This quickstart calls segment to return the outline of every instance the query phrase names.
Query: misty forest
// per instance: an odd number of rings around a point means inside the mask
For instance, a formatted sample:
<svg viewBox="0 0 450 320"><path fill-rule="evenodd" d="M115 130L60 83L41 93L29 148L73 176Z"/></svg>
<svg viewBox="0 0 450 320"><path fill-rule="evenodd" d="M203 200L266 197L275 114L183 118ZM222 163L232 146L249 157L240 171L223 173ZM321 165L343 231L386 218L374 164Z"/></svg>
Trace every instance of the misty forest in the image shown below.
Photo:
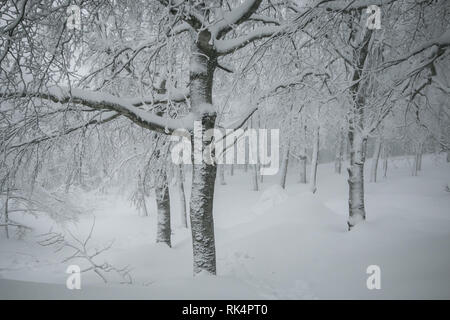
<svg viewBox="0 0 450 320"><path fill-rule="evenodd" d="M345 299L450 298L450 36L450 0L0 0L0 297L36 298L245 299Z"/></svg>

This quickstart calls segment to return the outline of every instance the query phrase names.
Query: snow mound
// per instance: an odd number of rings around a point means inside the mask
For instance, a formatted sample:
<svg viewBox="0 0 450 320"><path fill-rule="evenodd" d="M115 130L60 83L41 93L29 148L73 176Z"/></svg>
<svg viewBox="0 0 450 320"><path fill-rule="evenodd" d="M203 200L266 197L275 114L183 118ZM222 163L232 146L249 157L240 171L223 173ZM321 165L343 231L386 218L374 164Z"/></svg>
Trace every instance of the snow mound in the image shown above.
<svg viewBox="0 0 450 320"><path fill-rule="evenodd" d="M255 205L253 205L252 210L255 213L260 214L264 213L278 205L284 202L289 198L285 190L281 186L277 185L272 185L263 192Z"/></svg>

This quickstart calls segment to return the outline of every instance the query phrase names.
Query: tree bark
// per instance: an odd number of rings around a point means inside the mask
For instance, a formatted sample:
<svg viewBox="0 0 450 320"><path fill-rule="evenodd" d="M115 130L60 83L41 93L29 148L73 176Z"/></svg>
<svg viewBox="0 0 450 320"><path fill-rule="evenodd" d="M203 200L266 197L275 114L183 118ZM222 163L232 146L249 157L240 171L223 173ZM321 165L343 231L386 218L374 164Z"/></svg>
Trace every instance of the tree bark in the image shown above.
<svg viewBox="0 0 450 320"><path fill-rule="evenodd" d="M382 142L381 137L377 137L373 156L372 160L371 175L370 181L372 182L376 182L377 180L377 173L378 165L381 149Z"/></svg>
<svg viewBox="0 0 450 320"><path fill-rule="evenodd" d="M9 200L9 189L7 189L6 192L5 202L4 213L4 220L5 228L6 238L9 239L9 230L8 226L9 222L9 210L8 206Z"/></svg>
<svg viewBox="0 0 450 320"><path fill-rule="evenodd" d="M306 139L307 127L306 124L303 128L304 142L303 140L304 145L302 149L302 153L300 156L300 171L299 182L302 183L306 184L307 183L307 179L306 177L307 175L306 171L307 163L307 156Z"/></svg>
<svg viewBox="0 0 450 320"><path fill-rule="evenodd" d="M179 192L180 200L180 205L181 223L181 227L186 228L188 228L187 219L186 203L184 185L184 176L182 164L179 164L178 167L178 184L177 182Z"/></svg>
<svg viewBox="0 0 450 320"><path fill-rule="evenodd" d="M418 166L418 171L421 171L422 169L422 164L423 152L423 148L421 148L420 152L419 150Z"/></svg>
<svg viewBox="0 0 450 320"><path fill-rule="evenodd" d="M290 146L290 142L289 140L284 151L281 166L281 170L280 185L284 190L286 185L286 181L288 166L289 156Z"/></svg>
<svg viewBox="0 0 450 320"><path fill-rule="evenodd" d="M213 213L213 202L217 167L214 163L210 164L204 161L197 163L194 158L192 177L192 183L190 205L190 215L193 249L193 271L195 275L204 272L215 275L216 273L216 258ZM196 42L193 44L192 49L190 65L190 100L192 109L194 113L201 114L202 131L214 128L215 124L216 116L212 106L212 91L214 71L217 65L217 59L209 43L211 35L207 30L203 30L198 34ZM209 145L209 141L202 140L200 144L201 152ZM195 142L191 139L193 146L192 150L196 151Z"/></svg>
<svg viewBox="0 0 450 320"><path fill-rule="evenodd" d="M343 140L344 142L342 128L340 128L338 135L337 147L336 149L335 168L335 173L340 174L341 174L342 165L343 155L343 150L344 152L343 145Z"/></svg>
<svg viewBox="0 0 450 320"><path fill-rule="evenodd" d="M387 177L388 163L388 149L386 145L385 145L383 149L383 177L385 178Z"/></svg>
<svg viewBox="0 0 450 320"><path fill-rule="evenodd" d="M222 185L226 185L225 177L225 173L224 164L219 164L218 167L220 179L220 184Z"/></svg>
<svg viewBox="0 0 450 320"><path fill-rule="evenodd" d="M300 159L299 162L300 166L299 171L300 174L299 179L299 183L301 183L306 184L307 182L306 176L307 156L305 155L300 155Z"/></svg>
<svg viewBox="0 0 450 320"><path fill-rule="evenodd" d="M367 85L366 81L362 81L365 70L366 59L367 59L373 31L361 27L358 31L353 29L350 35L352 41L362 36L359 46L354 50L352 59L356 66L353 71L352 79L354 84L349 88L352 95L352 104L349 111L348 118L348 142L350 150L350 158L348 170L349 178L348 177L349 189L349 205L348 230L350 230L358 223L366 219L364 199L364 168L366 152L367 137L361 133L364 128L364 108L366 101L366 87L361 86Z"/></svg>
<svg viewBox="0 0 450 320"><path fill-rule="evenodd" d="M157 236L156 243L164 243L171 247L171 232L170 209L170 204L169 189L166 176L165 178L166 183L162 186L156 188L155 192L156 196L157 208Z"/></svg>
<svg viewBox="0 0 450 320"><path fill-rule="evenodd" d="M143 212L143 216L147 217L148 215L148 210L146 205L146 201L145 188L144 181L142 178L141 174L139 173L138 177L139 183L139 196L141 199L141 209Z"/></svg>
<svg viewBox="0 0 450 320"><path fill-rule="evenodd" d="M253 165L252 166L252 181L253 191L259 191L258 170L259 172L258 166L259 165L255 164Z"/></svg>
<svg viewBox="0 0 450 320"><path fill-rule="evenodd" d="M348 226L349 230L359 222L365 220L366 217L364 199L364 168L366 148L366 139L359 137L350 137L350 144L352 145L350 155L350 165L348 169L349 177L348 181L349 185L349 215Z"/></svg>
<svg viewBox="0 0 450 320"><path fill-rule="evenodd" d="M419 171L421 170L421 163L422 151L423 147L422 144L419 144L416 149L415 155L414 156L414 160L413 164L412 173L413 176L417 176Z"/></svg>
<svg viewBox="0 0 450 320"><path fill-rule="evenodd" d="M317 189L317 169L318 165L319 147L319 134L320 128L321 127L317 126L314 133L313 151L312 156L311 166L310 183L310 192L315 193Z"/></svg>

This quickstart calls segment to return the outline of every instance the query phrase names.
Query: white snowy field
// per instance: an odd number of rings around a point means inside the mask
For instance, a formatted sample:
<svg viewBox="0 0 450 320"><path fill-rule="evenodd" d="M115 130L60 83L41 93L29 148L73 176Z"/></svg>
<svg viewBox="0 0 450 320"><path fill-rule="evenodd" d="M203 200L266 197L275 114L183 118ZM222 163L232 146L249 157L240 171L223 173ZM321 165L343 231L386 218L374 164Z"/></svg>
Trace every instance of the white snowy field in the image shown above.
<svg viewBox="0 0 450 320"><path fill-rule="evenodd" d="M340 175L334 174L332 164L318 165L318 191L314 194L309 193L307 185L297 183L297 167L292 165L289 171L286 191L277 187L278 177L265 177L259 192L251 191L251 173L238 170L232 178L227 172L225 185L216 184L214 208L218 277L192 276L192 251L189 231L179 228L179 203L175 187L171 192L173 237L171 249L155 242L155 217L156 205L149 199L151 217L141 217L128 200L128 195L106 194L78 194L80 204L90 209L76 225L67 226L73 234L81 237L87 235L95 215L95 227L90 246L100 248L114 239L113 247L98 257L98 262L105 260L117 267L130 265L133 285L123 284L111 274L107 285L95 274L90 272L81 275L81 290L67 290L66 285L66 267L77 262L61 262L71 251L54 252L53 248L37 245L38 235L49 231L51 222L44 216L37 218L24 216L20 220L35 228L23 240L6 239L2 231L0 242L0 298L50 299L55 298L68 299L72 298L100 299L104 298L137 299L398 299L450 299L450 192L445 190L450 181L450 165L442 158L433 155L424 157L423 168L418 177L411 177L411 159L397 158L389 161L388 178L380 178L378 183L365 182L367 220L347 233L347 176L345 171ZM377 264L381 269L381 290L368 290L366 267ZM368 177L369 159L366 166Z"/></svg>

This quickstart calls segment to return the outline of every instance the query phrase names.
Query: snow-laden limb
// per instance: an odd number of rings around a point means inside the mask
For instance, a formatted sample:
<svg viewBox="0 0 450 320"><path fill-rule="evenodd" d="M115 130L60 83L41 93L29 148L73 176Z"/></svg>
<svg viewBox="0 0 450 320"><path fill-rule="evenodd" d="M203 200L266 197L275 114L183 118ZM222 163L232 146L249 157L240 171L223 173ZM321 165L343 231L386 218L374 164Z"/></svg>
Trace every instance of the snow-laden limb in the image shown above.
<svg viewBox="0 0 450 320"><path fill-rule="evenodd" d="M121 115L115 112L111 112L114 114L101 119L95 119L105 111L101 111L95 115L92 119L80 125L72 127L61 132L56 131L56 132L33 138L34 139L24 142L8 147L8 150L16 149L33 145L41 143L45 141L52 140L86 128L91 126L104 124L114 120ZM108 110L107 113L111 113Z"/></svg>
<svg viewBox="0 0 450 320"><path fill-rule="evenodd" d="M18 98L39 98L62 104L69 103L79 104L97 110L107 110L114 111L127 118L144 128L162 133L168 134L179 128L183 128L189 130L193 130L193 122L194 118L192 114L176 119L168 118L156 115L141 109L132 104L137 103L143 99L138 100L134 98L120 98L107 93L90 91L81 89L53 86L39 92L21 91L22 92L8 93L0 92L0 98L5 98L9 99Z"/></svg>
<svg viewBox="0 0 450 320"><path fill-rule="evenodd" d="M189 88L177 88L175 89L171 89L169 94L156 94L152 96L138 97L125 99L127 103L132 105L136 107L141 106L146 104L149 105L155 105L164 104L169 101L177 103L186 101L189 96Z"/></svg>
<svg viewBox="0 0 450 320"><path fill-rule="evenodd" d="M198 30L206 25L203 15L194 8L189 2L182 0L158 0L158 2L167 7L172 14L177 15L184 16L183 20L195 29Z"/></svg>
<svg viewBox="0 0 450 320"><path fill-rule="evenodd" d="M442 55L442 49L447 49L450 45L450 29L443 33L443 34L436 38L425 42L419 45L414 48L407 54L403 56L392 61L386 62L383 67L389 67L400 63L405 61L418 54L430 48L433 48L432 52L430 52L430 58L437 55ZM441 49L441 52L438 50Z"/></svg>
<svg viewBox="0 0 450 320"><path fill-rule="evenodd" d="M226 55L246 46L251 42L265 38L273 36L283 31L284 28L280 26L262 26L247 34L233 39L221 40L215 40L214 43L217 53L221 55Z"/></svg>
<svg viewBox="0 0 450 320"><path fill-rule="evenodd" d="M25 7L28 1L26 0L21 0L19 3L15 4L16 9L18 14L16 18L10 23L0 28L0 34L4 34L12 32L23 19L25 15Z"/></svg>
<svg viewBox="0 0 450 320"><path fill-rule="evenodd" d="M256 14L254 14L247 20L251 21L255 21L262 22L266 24L271 24L280 25L280 21L279 20L268 16Z"/></svg>
<svg viewBox="0 0 450 320"><path fill-rule="evenodd" d="M238 25L247 20L259 7L262 1L263 0L248 0L239 6L228 12L223 14L223 18L215 24L209 28L213 39L219 39L224 36L227 32L231 31L233 26Z"/></svg>
<svg viewBox="0 0 450 320"><path fill-rule="evenodd" d="M395 2L399 0L308 0L300 2L302 3L298 5L297 1L290 1L289 7L295 11L299 13L304 12L306 7L307 9L315 8L320 8L324 9L328 11L345 11L361 9L366 8L372 5L382 6L383 5L387 5ZM426 1L422 0L420 1Z"/></svg>
<svg viewBox="0 0 450 320"><path fill-rule="evenodd" d="M192 30L192 28L188 23L184 22L182 22L182 23L170 29L168 33L169 36L174 36L182 33L185 32Z"/></svg>

